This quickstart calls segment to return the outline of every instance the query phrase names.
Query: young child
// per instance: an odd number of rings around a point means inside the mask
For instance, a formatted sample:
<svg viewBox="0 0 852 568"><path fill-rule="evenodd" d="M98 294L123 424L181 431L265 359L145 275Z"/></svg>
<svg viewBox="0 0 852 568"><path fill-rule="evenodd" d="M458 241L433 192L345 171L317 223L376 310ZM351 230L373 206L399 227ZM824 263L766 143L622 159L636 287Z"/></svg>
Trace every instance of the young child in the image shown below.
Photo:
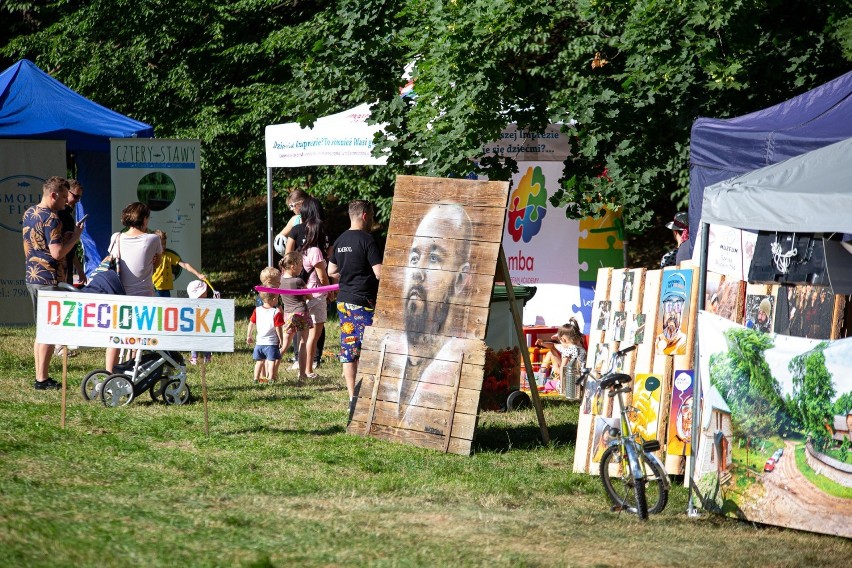
<svg viewBox="0 0 852 568"><path fill-rule="evenodd" d="M204 282L200 280L192 280L187 286L187 291L188 297L192 299L205 298L209 297L209 286ZM197 364L199 353L195 351L191 351L190 362L193 366ZM208 352L204 352L200 354L202 355L205 363L210 363L212 360L212 353Z"/></svg>
<svg viewBox="0 0 852 568"><path fill-rule="evenodd" d="M573 381L585 364L586 358L586 351L584 345L584 337L575 318L571 318L568 322L559 328L555 337L559 342L536 340L536 346L549 349L555 364L554 366L559 369L559 373L564 385L566 381Z"/></svg>
<svg viewBox="0 0 852 568"><path fill-rule="evenodd" d="M266 382L273 384L277 378L277 372L281 357L280 349L284 340L283 335L284 317L278 306L278 295L267 292L260 292L260 298L263 303L261 307L256 307L252 314L248 325L246 343L250 344L255 341L253 356L255 362L254 373L254 381L259 383ZM257 334L256 341L253 336L256 329Z"/></svg>
<svg viewBox="0 0 852 568"><path fill-rule="evenodd" d="M309 329L312 325L312 320L308 314L307 301L309 294L297 295L281 294L281 306L284 313L284 330L285 338L281 351L286 351L295 335L299 342L297 363L299 374L299 381L308 378L305 371L306 365L306 347L307 333L296 333ZM285 254L279 263L281 274L279 288L288 290L293 289L306 289L306 285L300 276L303 264L303 258L301 253L294 251Z"/></svg>
<svg viewBox="0 0 852 568"><path fill-rule="evenodd" d="M153 281L157 295L160 297L171 297L171 291L174 285L174 279L173 266L177 265L191 273L200 281L206 280L206 275L201 273L188 263L181 260L179 256L166 248L167 240L167 235L164 231L156 230L153 232L160 238L163 251L162 257L160 263L155 268L153 274Z"/></svg>

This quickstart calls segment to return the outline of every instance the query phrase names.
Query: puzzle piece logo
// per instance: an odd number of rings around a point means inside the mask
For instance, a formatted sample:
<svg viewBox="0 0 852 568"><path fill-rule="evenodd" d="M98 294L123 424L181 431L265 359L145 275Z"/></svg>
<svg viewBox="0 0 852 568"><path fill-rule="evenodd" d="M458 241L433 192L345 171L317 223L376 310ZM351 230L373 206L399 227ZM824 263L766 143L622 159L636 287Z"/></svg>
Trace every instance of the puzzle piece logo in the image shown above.
<svg viewBox="0 0 852 568"><path fill-rule="evenodd" d="M518 186L511 194L509 213L509 223L508 230L513 240L518 243L522 238L524 243L529 243L534 236L539 233L542 227L542 223L547 211L547 193L545 187L545 179L541 167L530 167L522 177Z"/></svg>

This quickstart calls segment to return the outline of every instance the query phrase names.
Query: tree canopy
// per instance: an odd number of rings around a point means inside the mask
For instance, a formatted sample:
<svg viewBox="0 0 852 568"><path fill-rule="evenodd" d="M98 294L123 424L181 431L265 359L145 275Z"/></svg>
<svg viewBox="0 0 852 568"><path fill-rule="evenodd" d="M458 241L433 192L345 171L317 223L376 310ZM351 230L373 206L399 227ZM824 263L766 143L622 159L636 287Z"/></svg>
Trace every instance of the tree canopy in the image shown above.
<svg viewBox="0 0 852 568"><path fill-rule="evenodd" d="M832 400L836 394L831 374L826 367L826 361L824 351L828 346L828 342L822 342L813 349L792 359L789 365L793 383L792 409L796 414L806 432L814 441L818 448L822 448L830 437L827 427L833 423L833 407Z"/></svg>
<svg viewBox="0 0 852 568"><path fill-rule="evenodd" d="M516 1L510 0L240 0L229 2L191 0L31 1L11 0L0 5L0 56L7 65L25 56L75 90L101 104L154 125L159 137L200 138L203 146L204 196L260 194L265 186L263 131L267 124L297 121L307 125L318 117L366 102L373 103L374 119L389 125L378 147L392 150L388 168L309 168L275 173L278 188L303 187L331 202L359 196L376 200L386 214L394 174L459 175L475 170L506 180L515 166L511 158L474 160L483 144L495 139L507 122L538 130L550 121L563 123L573 139L573 155L567 162L561 191L553 197L574 217L598 212L602 206L623 206L628 229L639 230L651 219L653 204L662 199L687 199L689 130L696 116L731 117L778 103L848 71L852 53L852 27L847 0L736 0L728 3L591 0ZM403 70L412 63L415 97L400 98Z"/></svg>

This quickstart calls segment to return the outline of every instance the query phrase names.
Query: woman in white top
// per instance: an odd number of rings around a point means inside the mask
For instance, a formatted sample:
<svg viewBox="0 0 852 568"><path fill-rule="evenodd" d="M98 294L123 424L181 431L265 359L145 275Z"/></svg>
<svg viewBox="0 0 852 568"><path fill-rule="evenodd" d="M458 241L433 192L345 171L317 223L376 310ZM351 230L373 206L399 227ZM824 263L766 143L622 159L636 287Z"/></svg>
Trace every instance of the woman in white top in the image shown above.
<svg viewBox="0 0 852 568"><path fill-rule="evenodd" d="M119 276L126 295L139 296L156 296L153 281L154 268L159 264L163 252L160 237L147 231L150 217L150 208L141 202L134 202L123 209L121 219L126 229L122 232L114 233L111 237L108 252L118 259ZM105 368L111 373L118 358L119 349L106 349Z"/></svg>

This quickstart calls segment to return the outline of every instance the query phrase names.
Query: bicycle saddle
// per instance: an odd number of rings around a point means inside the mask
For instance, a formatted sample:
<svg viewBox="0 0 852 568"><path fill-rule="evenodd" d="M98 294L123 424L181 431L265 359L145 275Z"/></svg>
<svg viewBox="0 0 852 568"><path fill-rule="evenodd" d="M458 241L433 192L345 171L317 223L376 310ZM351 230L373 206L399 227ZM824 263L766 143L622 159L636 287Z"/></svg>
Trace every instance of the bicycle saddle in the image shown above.
<svg viewBox="0 0 852 568"><path fill-rule="evenodd" d="M603 378L599 386L603 389L607 389L611 387L618 387L624 384L628 383L633 379L629 375L622 373L612 373Z"/></svg>

